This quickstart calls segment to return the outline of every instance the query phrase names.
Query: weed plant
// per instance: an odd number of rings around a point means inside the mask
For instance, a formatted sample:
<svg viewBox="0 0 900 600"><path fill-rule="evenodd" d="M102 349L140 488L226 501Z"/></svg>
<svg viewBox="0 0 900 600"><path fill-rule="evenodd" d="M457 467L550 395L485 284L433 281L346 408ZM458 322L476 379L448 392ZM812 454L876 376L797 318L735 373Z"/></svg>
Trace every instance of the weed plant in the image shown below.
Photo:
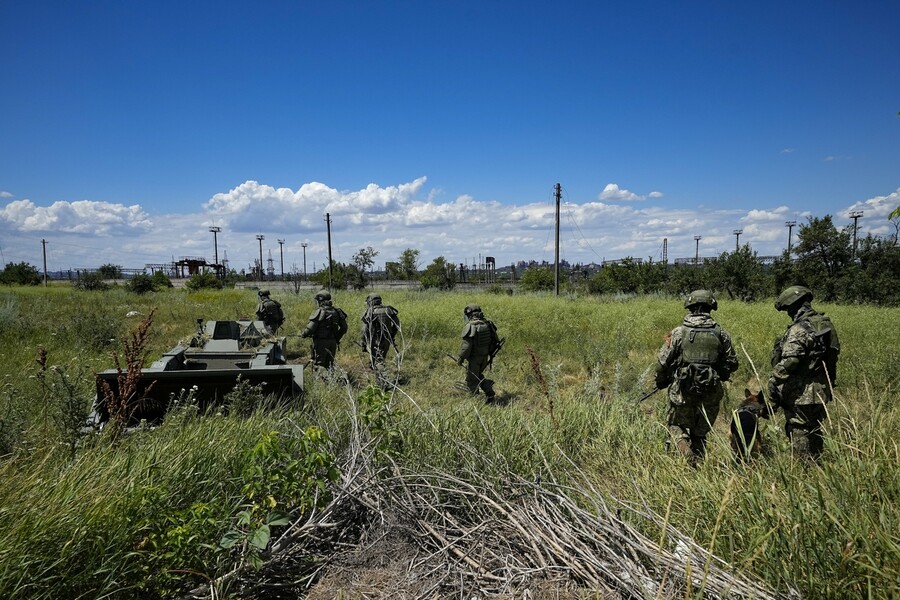
<svg viewBox="0 0 900 600"><path fill-rule="evenodd" d="M733 336L740 360L711 439L707 460L696 470L664 449L665 394L659 393L639 405L635 400L652 388L652 366L664 334L679 323L685 312L679 299L657 297L594 297L418 291L382 293L385 302L399 308L402 325L399 386L385 395L373 388L366 357L356 345L366 292L335 292L335 303L351 315L351 329L338 354L339 370L324 379L307 370L304 406L298 411L264 410L255 390L238 390L233 413L199 416L187 406L159 427L113 441L94 436L73 442L65 416L88 410L93 399L93 372L112 367L111 355L145 315L157 309L146 348L149 361L194 332L197 318L236 319L254 314L256 293L239 290L165 290L138 295L117 287L102 293L53 288L11 287L0 292L0 478L0 595L9 598L163 598L213 579L239 564L252 565L263 540L284 523L276 513L307 510L311 488L290 487L290 477L325 489L334 476L332 460L346 452L357 413L387 464L412 471L490 474L500 491L511 473L532 480L566 481L578 468L614 504L645 507L740 570L756 574L783 592L793 587L809 598L897 597L900 593L900 480L897 476L900 372L900 309L815 304L832 317L843 343L834 402L829 405L825 453L816 465L791 457L779 413L762 426L767 454L741 466L732 459L726 427L747 383L765 384L772 343L789 323L770 303L721 302L715 317ZM453 362L463 325L462 308L477 301L508 342L490 374L509 406L493 407L459 389L465 372ZM314 307L312 298L286 293L278 298L285 310L289 361L306 362L309 342L296 338ZM666 541L658 521L632 516L635 525L651 538ZM43 365L36 361L40 347L46 352Z"/></svg>

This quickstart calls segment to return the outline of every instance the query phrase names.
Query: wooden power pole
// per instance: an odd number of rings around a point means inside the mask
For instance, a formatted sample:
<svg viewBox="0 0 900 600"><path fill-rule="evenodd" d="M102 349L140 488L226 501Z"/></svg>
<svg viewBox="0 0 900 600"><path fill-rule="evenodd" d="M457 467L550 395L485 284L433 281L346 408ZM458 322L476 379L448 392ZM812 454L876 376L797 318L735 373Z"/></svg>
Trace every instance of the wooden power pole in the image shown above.
<svg viewBox="0 0 900 600"><path fill-rule="evenodd" d="M554 272L554 287L555 295L559 296L559 247L560 225L560 212L561 190L561 184L557 183L555 186L555 249Z"/></svg>

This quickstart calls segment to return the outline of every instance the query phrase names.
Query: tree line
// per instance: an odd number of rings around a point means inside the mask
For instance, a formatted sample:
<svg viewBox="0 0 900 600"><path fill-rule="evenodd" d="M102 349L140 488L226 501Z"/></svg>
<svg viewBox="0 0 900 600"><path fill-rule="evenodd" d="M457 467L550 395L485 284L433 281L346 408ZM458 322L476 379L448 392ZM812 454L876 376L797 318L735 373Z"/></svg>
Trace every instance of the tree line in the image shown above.
<svg viewBox="0 0 900 600"><path fill-rule="evenodd" d="M804 285L812 289L818 299L831 302L900 305L900 245L897 240L900 229L900 210L899 206L888 218L895 229L891 235L883 237L869 236L856 240L852 226L837 229L830 215L809 218L807 223L799 225L797 244L769 264L763 264L749 244L698 264L676 265L644 262L629 258L592 272L582 268L561 268L561 286L568 291L593 294L663 294L683 295L694 289L710 289L725 297L749 301L773 296L788 285ZM396 260L386 262L384 275L387 279L416 281L424 288L450 290L460 281L456 265L441 255L420 271L420 250L406 248ZM307 278L331 289L363 289L372 283L372 271L378 251L370 246L358 250L347 264L335 261ZM533 266L524 270L515 282L516 273L509 273L509 281L525 291L553 290L555 274L549 266ZM8 264L0 273L0 283L34 285L41 283L42 277L37 268L25 262ZM73 284L82 289L105 289L104 280L121 278L122 268L116 265L107 264L81 277ZM188 283L189 290L213 287L231 287L242 276L232 271L223 280L210 273L194 274ZM128 278L126 285L138 294L172 285L163 274L138 275ZM299 282L304 276L295 269L288 277Z"/></svg>

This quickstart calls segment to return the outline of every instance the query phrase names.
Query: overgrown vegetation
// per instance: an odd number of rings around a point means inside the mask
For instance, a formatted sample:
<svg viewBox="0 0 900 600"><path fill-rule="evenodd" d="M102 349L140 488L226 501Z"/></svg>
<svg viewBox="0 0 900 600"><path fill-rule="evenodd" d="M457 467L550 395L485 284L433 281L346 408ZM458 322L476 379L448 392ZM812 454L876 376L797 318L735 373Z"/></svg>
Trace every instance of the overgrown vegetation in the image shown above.
<svg viewBox="0 0 900 600"><path fill-rule="evenodd" d="M8 285L37 285L41 283L41 276L36 267L24 262L18 263L8 263L0 273L0 283Z"/></svg>
<svg viewBox="0 0 900 600"><path fill-rule="evenodd" d="M385 301L399 308L403 320L401 386L387 393L374 386L365 355L344 346L337 355L341 370L326 380L307 375L304 410L291 411L271 406L254 386L237 386L224 410L200 416L187 397L159 428L120 436L80 436L74 426L91 405L95 372L111 366L111 348L122 353L139 323L131 314L153 315L153 334L140 337L141 361L151 360L194 331L196 317L227 318L253 309L256 294L239 290L161 291L151 295L132 294L121 286L102 293L27 286L0 289L0 576L3 598L181 598L192 588L222 597L265 597L267 581L298 592L353 546L401 539L430 559L431 575L417 577L431 595L470 596L478 589L514 592L541 579L574 595L613 590L622 596L714 597L720 589L753 590L756 598L783 597L793 588L809 598L890 597L900 594L900 482L896 476L900 350L899 309L815 303L835 320L843 347L822 462L811 466L791 459L778 414L762 430L768 454L742 466L733 461L726 435L728 414L736 407L746 382L766 377L771 344L787 323L766 297L753 304L721 295L717 319L732 333L741 360L710 443L708 459L696 470L663 449L665 400L660 393L639 406L633 401L653 386L650 369L663 336L684 314L680 298L386 292ZM455 351L462 325L461 308L472 301L480 304L508 341L490 374L510 404L489 408L456 387L464 374L445 354ZM313 305L306 295L283 298L287 333L298 331ZM364 306L365 292L338 292L334 302L348 310ZM334 596L355 597L349 576L336 584ZM652 593L641 578L662 576L669 583ZM631 579L602 573L602 563L616 564ZM290 361L307 361L308 347L295 346ZM408 560L390 577L399 586L410 566ZM591 550L566 568L577 547ZM100 326L75 318L96 312ZM384 557L402 558L391 544Z"/></svg>

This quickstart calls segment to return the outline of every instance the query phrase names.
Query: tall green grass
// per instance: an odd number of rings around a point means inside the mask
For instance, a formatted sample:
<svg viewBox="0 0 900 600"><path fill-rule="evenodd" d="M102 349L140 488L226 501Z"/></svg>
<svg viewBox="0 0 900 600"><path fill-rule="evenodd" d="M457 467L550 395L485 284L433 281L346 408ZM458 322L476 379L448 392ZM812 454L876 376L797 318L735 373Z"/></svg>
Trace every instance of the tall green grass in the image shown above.
<svg viewBox="0 0 900 600"><path fill-rule="evenodd" d="M810 598L890 597L900 594L900 479L897 475L900 371L900 309L817 305L833 318L843 344L835 400L830 406L825 454L816 466L791 458L779 414L763 425L768 455L740 467L732 461L726 436L729 411L738 405L745 383L768 377L770 345L789 323L769 302L751 305L723 300L715 317L731 333L741 359L711 439L708 459L696 470L664 450L665 397L660 393L638 406L634 401L652 386L652 365L664 334L679 323L685 311L677 299L568 297L420 292L384 292L384 302L398 307L403 326L402 384L392 397L403 451L395 459L410 469L439 467L455 473L490 470L502 487L504 473L563 481L572 474L570 458L602 492L619 501L648 507L740 569L754 573L783 590L793 586ZM214 417L177 423L127 438L117 446L89 440L71 457L60 444L61 433L46 416L58 398L41 386L35 361L38 346L45 346L49 360L76 383L88 410L92 372L112 366L110 354L139 319L126 314L157 309L148 355L151 360L194 331L196 318L230 319L252 315L257 299L251 291L230 290L189 294L175 289L139 297L117 289L104 293L76 292L62 288L0 289L0 451L7 454L0 462L0 592L6 597L160 597L175 587L217 576L226 558L215 546L242 502L242 474L247 455L266 431L295 432L313 422L327 430L338 454L349 439L350 407L371 379L364 354L354 347L366 292L335 292L335 303L350 314L351 328L337 359L347 376L324 380L308 375L304 409L289 416L257 413L252 418ZM462 308L470 302L478 302L508 340L491 373L499 392L511 400L507 407L488 407L458 389L465 372L445 355L456 353L463 324ZM283 333L298 334L313 308L312 297L279 294L287 319ZM290 360L305 361L309 356L308 341L290 337ZM656 523L636 521L652 539L661 537Z"/></svg>

